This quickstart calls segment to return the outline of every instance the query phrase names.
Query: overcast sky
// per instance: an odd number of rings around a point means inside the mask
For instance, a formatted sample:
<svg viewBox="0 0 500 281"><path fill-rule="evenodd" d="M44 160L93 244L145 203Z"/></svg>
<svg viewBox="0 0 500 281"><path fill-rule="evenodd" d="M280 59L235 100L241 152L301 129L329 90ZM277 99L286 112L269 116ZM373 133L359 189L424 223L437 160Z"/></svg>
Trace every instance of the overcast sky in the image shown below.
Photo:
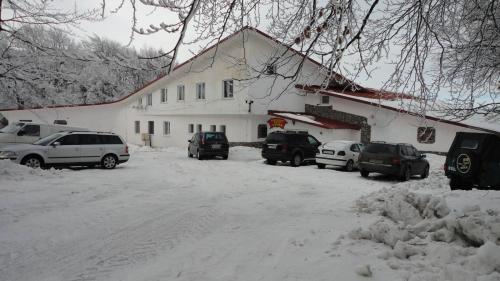
<svg viewBox="0 0 500 281"><path fill-rule="evenodd" d="M117 8L122 0L106 0L106 8L105 19L94 22L83 22L79 25L79 29L75 30L75 35L83 39L94 34L114 40L124 44L128 44L130 39L132 23L133 10L130 1L125 1L123 7L116 13L109 12ZM149 35L143 35L135 34L131 45L137 49L145 47L153 47L156 49L170 50L175 44L178 34L172 35L165 32L158 32L160 33ZM164 9L153 10L151 7L146 7L137 0L138 16L138 28L142 27L146 29L151 24L159 25L162 22L172 22L176 20L177 14L165 13ZM55 0L60 2L55 5L68 9L76 9L80 10L100 8L102 0L87 0L83 1L63 0ZM361 77L357 81L365 86L380 88L384 79L390 70L386 65L378 65L379 70L372 73L373 78ZM180 63L188 59L200 50L200 46L186 45L182 45L176 60ZM187 33L185 42L192 39L193 34ZM264 27L259 27L261 30L266 31Z"/></svg>

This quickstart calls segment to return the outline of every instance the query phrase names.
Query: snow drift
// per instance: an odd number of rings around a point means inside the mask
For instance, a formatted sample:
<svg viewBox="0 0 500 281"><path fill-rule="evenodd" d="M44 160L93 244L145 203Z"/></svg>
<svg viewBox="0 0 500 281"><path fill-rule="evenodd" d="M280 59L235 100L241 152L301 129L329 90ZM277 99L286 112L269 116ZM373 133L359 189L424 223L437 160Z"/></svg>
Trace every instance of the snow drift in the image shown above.
<svg viewBox="0 0 500 281"><path fill-rule="evenodd" d="M411 192L407 189L395 188L386 188L362 197L355 202L355 208L358 212L371 213L381 217L366 229L358 228L351 231L347 236L352 240L368 240L387 245L388 250L380 254L379 258L386 260L389 267L394 270L398 270L410 280L500 280L500 217L497 211L489 209L484 211L477 205L466 207L461 210L452 210L442 197Z"/></svg>

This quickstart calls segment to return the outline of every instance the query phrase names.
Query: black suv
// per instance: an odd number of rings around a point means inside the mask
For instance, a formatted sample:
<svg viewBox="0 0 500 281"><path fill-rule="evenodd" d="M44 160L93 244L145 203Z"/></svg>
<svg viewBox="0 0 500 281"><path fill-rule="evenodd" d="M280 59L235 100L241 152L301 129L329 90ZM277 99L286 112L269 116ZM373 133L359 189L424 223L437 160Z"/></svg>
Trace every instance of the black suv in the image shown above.
<svg viewBox="0 0 500 281"><path fill-rule="evenodd" d="M220 156L224 159L228 159L229 148L229 144L225 133L221 132L200 132L194 134L191 140L189 140L188 151L188 157L196 156L196 158L200 160L207 157L211 157Z"/></svg>
<svg viewBox="0 0 500 281"><path fill-rule="evenodd" d="M445 174L450 180L450 187L452 190L457 189L470 189L474 186L481 188L487 188L500 189L500 136L492 134L482 133L477 133L459 132L458 131L447 155L444 167Z"/></svg>
<svg viewBox="0 0 500 281"><path fill-rule="evenodd" d="M425 158L425 154L422 154L410 144L393 144L378 142L374 142L366 146L360 154L358 163L361 175L367 178L370 172L375 172L388 175L393 175L399 177L400 180L405 181L409 180L412 175L419 175L423 178L427 177L429 173L429 163Z"/></svg>
<svg viewBox="0 0 500 281"><path fill-rule="evenodd" d="M262 157L266 159L268 164L273 165L278 161L285 162L290 161L292 167L300 166L304 161L314 161L318 148L321 144L316 138L306 132L286 131L282 132L273 132L268 135L263 145L262 152Z"/></svg>

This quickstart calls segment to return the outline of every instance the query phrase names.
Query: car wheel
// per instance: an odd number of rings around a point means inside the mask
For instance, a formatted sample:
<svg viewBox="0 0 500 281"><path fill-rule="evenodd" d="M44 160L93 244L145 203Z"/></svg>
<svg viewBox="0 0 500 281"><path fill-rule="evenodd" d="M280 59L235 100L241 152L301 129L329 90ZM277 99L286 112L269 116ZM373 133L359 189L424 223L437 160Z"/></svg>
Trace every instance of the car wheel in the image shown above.
<svg viewBox="0 0 500 281"><path fill-rule="evenodd" d="M400 175L400 180L402 181L406 181L410 180L411 176L411 170L409 166L407 167L405 167L404 172L403 170L401 177Z"/></svg>
<svg viewBox="0 0 500 281"><path fill-rule="evenodd" d="M424 169L423 173L421 174L421 178L427 178L429 175L429 166L427 165Z"/></svg>
<svg viewBox="0 0 500 281"><path fill-rule="evenodd" d="M354 162L352 160L348 160L348 161L345 167L345 170L349 172L352 172L354 168Z"/></svg>
<svg viewBox="0 0 500 281"><path fill-rule="evenodd" d="M317 167L320 169L323 169L327 166L325 164L317 163Z"/></svg>
<svg viewBox="0 0 500 281"><path fill-rule="evenodd" d="M199 160L202 160L203 158L199 150L197 150L196 158Z"/></svg>
<svg viewBox="0 0 500 281"><path fill-rule="evenodd" d="M21 163L22 164L34 169L39 168L43 168L44 166L43 159L42 161L41 157L34 155L27 155L29 156L25 157Z"/></svg>
<svg viewBox="0 0 500 281"><path fill-rule="evenodd" d="M190 152L188 148L188 158L192 158L193 156Z"/></svg>
<svg viewBox="0 0 500 281"><path fill-rule="evenodd" d="M368 171L360 170L360 173L362 177L367 178L369 176L369 172Z"/></svg>
<svg viewBox="0 0 500 281"><path fill-rule="evenodd" d="M276 160L266 159L266 163L270 165L276 165L277 160L276 162Z"/></svg>
<svg viewBox="0 0 500 281"><path fill-rule="evenodd" d="M303 160L302 161L302 156L298 153L297 153L293 155L291 162L291 166L293 167L297 167L301 165Z"/></svg>
<svg viewBox="0 0 500 281"><path fill-rule="evenodd" d="M116 156L115 156L111 154L106 154L101 161L101 166L105 169L114 169L116 166L118 161L117 160Z"/></svg>

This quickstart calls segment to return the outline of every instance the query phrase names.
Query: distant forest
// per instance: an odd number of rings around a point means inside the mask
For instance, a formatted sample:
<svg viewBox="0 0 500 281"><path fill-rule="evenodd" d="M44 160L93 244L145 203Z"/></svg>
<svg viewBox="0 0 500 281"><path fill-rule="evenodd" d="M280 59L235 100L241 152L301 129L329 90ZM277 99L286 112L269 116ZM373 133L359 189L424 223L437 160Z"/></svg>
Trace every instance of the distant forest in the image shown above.
<svg viewBox="0 0 500 281"><path fill-rule="evenodd" d="M154 60L146 58L155 57L162 53L161 49L146 48L138 51L114 41L94 35L82 41L78 41L65 31L57 28L46 28L39 26L25 26L13 36L7 33L0 33L0 108L15 108L32 107L67 104L89 104L114 100L124 95L129 94L149 81L163 74L162 66L168 65L169 59L165 56Z"/></svg>

